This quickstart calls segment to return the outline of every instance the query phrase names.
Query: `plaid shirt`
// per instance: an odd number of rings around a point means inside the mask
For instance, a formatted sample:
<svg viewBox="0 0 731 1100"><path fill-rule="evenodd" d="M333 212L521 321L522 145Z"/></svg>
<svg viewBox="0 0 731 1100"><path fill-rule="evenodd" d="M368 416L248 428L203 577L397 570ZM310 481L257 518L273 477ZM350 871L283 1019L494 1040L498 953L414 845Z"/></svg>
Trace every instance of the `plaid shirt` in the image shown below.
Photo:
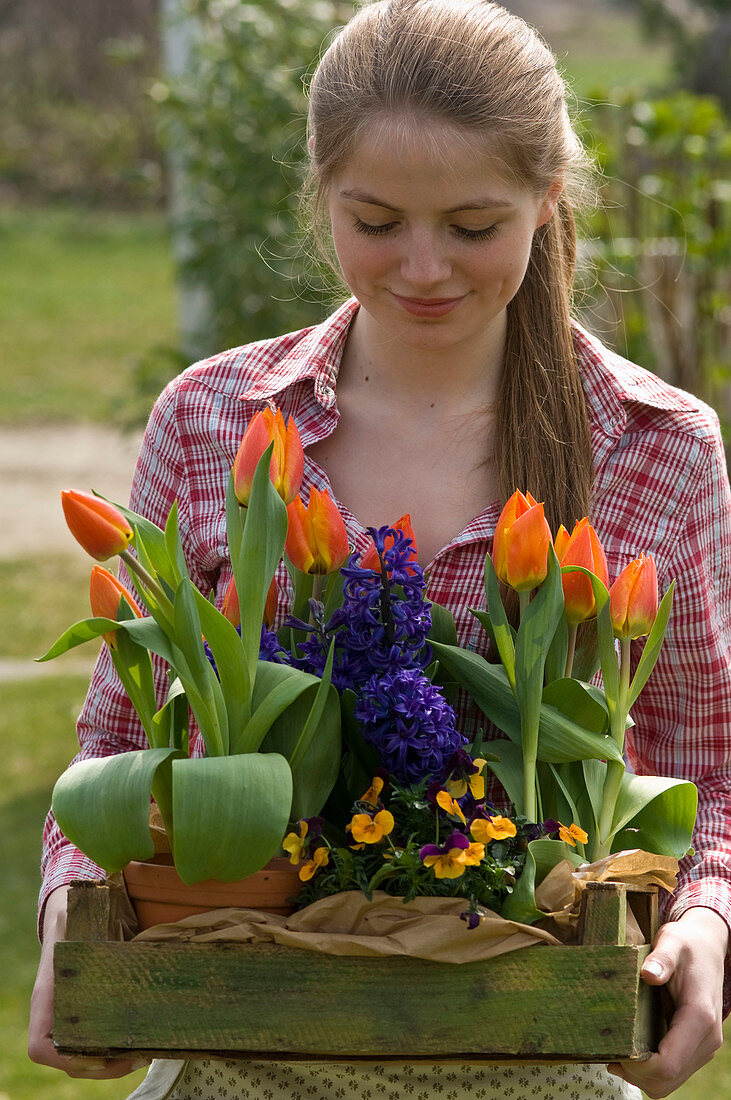
<svg viewBox="0 0 731 1100"><path fill-rule="evenodd" d="M693 856L683 859L678 889L665 910L666 919L678 918L689 906L702 905L718 911L731 926L731 733L731 677L728 672L731 635L731 575L727 550L731 542L731 503L724 454L715 414L703 403L614 354L577 326L575 339L590 419L595 470L592 518L605 549L611 578L643 550L654 555L662 591L675 578L676 592L671 622L658 664L632 712L636 725L628 735L628 760L635 772L692 779L699 789L699 811ZM336 390L339 362L357 302L350 300L320 326L228 351L189 368L166 388L153 409L134 477L131 506L162 526L175 498L178 502L182 538L194 581L205 591L216 590L219 604L231 574L225 532L224 497L226 481L243 433L253 415L270 400L296 419L305 449L303 496L311 487L330 488L326 473L306 455L307 446L331 434L338 421ZM483 568L501 506L494 501L443 548L430 565L429 596L454 612L460 645L484 652L485 634L467 608L484 606ZM103 647L78 725L81 759L144 747L144 735ZM98 877L101 871L67 842L49 815L44 836L42 902L53 888L79 877ZM354 549L365 549L370 537L348 509L340 505ZM461 715L465 733L475 733L478 715L467 708ZM287 583L283 565L280 576L280 617L286 611ZM193 737L193 752L202 752L200 738ZM643 646L634 642L636 660Z"/></svg>

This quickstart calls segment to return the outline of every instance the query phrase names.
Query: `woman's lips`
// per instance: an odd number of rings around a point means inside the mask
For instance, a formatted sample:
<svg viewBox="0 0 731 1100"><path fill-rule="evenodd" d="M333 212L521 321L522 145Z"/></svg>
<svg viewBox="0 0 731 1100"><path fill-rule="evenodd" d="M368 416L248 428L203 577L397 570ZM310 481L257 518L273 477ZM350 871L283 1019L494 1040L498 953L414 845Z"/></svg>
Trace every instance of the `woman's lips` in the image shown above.
<svg viewBox="0 0 731 1100"><path fill-rule="evenodd" d="M404 297L394 293L394 297L401 306L412 315L426 317L439 317L445 315L455 308L462 301L464 296L453 298L435 298L429 299Z"/></svg>

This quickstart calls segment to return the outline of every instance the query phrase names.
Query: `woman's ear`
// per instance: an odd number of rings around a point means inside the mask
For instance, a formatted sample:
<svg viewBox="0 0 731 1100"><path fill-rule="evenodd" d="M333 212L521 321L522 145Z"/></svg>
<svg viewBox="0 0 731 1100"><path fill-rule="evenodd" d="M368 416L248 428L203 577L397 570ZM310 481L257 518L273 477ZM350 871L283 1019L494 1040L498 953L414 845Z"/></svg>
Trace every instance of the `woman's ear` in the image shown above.
<svg viewBox="0 0 731 1100"><path fill-rule="evenodd" d="M542 201L539 207L536 229L548 222L553 215L558 200L564 189L564 184L563 180L556 180L551 184Z"/></svg>

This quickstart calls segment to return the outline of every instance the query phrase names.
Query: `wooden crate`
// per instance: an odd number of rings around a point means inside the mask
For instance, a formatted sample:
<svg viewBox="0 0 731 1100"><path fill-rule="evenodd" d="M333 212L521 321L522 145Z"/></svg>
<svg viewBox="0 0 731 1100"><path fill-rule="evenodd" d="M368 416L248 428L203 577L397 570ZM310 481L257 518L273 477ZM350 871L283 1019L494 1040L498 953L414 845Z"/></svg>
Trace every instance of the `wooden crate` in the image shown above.
<svg viewBox="0 0 731 1100"><path fill-rule="evenodd" d="M133 1051L156 1057L178 1057L215 1053L231 1057L411 1060L426 1059L607 1061L645 1057L656 1048L660 1036L658 991L641 981L639 971L650 946L625 946L626 907L630 905L648 942L657 927L657 890L605 883L589 883L584 894L581 947L539 945L480 962L456 965L402 957L338 957L267 944L109 942L109 896L103 884L80 883L70 891L67 938L55 946L56 983L54 1041L61 1051L107 1056Z"/></svg>

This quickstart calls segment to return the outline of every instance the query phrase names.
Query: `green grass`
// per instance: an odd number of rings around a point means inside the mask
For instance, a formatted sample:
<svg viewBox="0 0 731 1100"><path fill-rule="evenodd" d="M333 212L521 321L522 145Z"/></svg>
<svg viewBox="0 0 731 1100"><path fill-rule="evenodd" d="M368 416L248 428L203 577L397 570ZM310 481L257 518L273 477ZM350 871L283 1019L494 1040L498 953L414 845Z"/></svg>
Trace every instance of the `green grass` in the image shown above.
<svg viewBox="0 0 731 1100"><path fill-rule="evenodd" d="M92 212L83 210L15 208L0 210L0 354L0 422L104 420L123 402L135 365L152 347L176 344L174 269L163 216L155 213Z"/></svg>
<svg viewBox="0 0 731 1100"><path fill-rule="evenodd" d="M3 904L0 910L0 972L3 976L0 1004L0 1097L4 1100L108 1100L126 1096L143 1076L142 1072L119 1082L79 1082L49 1068L33 1065L26 1056L28 1005L38 959L36 931L36 899L40 883L39 864L42 825L49 803L53 784L76 750L74 722L87 688L84 678L66 676L29 683L8 683L0 685L0 740L4 746L5 776L0 793L0 834L3 838Z"/></svg>
<svg viewBox="0 0 731 1100"><path fill-rule="evenodd" d="M68 626L90 614L89 601L89 579L92 562L82 554L66 556L62 555L42 561L12 560L0 559L0 605L3 621L12 627L0 632L0 658L38 658ZM76 656L94 658L95 646L90 643L75 651Z"/></svg>

